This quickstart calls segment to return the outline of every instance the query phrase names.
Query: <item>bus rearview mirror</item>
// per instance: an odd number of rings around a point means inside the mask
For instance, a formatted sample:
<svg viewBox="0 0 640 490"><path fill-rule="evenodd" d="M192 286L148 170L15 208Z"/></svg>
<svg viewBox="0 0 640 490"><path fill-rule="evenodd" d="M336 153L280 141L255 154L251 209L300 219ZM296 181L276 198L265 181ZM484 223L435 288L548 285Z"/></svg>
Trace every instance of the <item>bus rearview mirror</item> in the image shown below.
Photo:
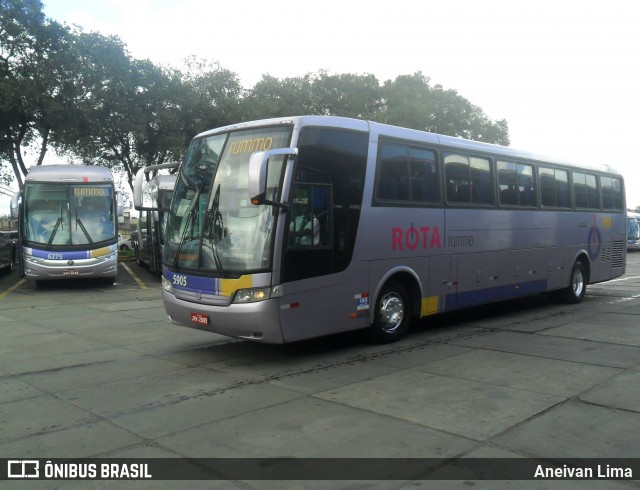
<svg viewBox="0 0 640 490"><path fill-rule="evenodd" d="M248 183L249 195L251 203L255 205L267 204L287 209L287 203L278 203L266 199L266 195L268 168L268 162L271 157L278 156L287 156L291 158L297 157L298 153L298 148L279 148L277 149L255 152L250 156Z"/></svg>
<svg viewBox="0 0 640 490"><path fill-rule="evenodd" d="M22 194L19 192L15 194L14 195L10 202L10 215L12 219L17 219L19 214L19 208Z"/></svg>

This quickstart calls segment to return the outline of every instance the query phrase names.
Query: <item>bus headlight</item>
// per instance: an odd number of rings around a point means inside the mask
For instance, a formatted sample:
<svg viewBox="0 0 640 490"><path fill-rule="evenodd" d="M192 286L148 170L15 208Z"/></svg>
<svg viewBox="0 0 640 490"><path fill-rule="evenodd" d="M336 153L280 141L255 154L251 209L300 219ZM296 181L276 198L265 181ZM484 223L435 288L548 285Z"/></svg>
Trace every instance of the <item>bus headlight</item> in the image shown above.
<svg viewBox="0 0 640 490"><path fill-rule="evenodd" d="M232 303L250 303L263 301L272 298L278 297L282 295L282 290L280 286L272 286L274 287L251 288L237 290Z"/></svg>
<svg viewBox="0 0 640 490"><path fill-rule="evenodd" d="M163 276L162 277L162 289L167 292L169 293L173 293L172 283L168 279Z"/></svg>
<svg viewBox="0 0 640 490"><path fill-rule="evenodd" d="M117 257L117 251L115 251L108 254L97 257L96 258L99 262L103 262L107 261L112 260Z"/></svg>

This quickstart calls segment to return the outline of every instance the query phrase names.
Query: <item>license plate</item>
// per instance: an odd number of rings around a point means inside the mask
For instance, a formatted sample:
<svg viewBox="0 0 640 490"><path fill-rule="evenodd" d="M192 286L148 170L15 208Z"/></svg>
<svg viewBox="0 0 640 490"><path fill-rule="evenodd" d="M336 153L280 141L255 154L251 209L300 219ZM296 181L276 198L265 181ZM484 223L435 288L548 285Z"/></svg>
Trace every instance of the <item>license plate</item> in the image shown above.
<svg viewBox="0 0 640 490"><path fill-rule="evenodd" d="M79 275L79 271L77 270L64 270L63 272L63 276L74 276Z"/></svg>
<svg viewBox="0 0 640 490"><path fill-rule="evenodd" d="M207 325L209 321L209 318L207 314L198 313L192 312L191 315L191 321L194 323L202 325Z"/></svg>

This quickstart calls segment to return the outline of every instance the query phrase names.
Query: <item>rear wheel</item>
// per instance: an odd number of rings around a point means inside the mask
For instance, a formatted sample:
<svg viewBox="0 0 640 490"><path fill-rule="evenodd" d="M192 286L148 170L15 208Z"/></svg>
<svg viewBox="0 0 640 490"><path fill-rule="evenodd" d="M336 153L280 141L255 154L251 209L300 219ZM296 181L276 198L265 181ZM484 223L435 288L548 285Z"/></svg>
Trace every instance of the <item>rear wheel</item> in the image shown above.
<svg viewBox="0 0 640 490"><path fill-rule="evenodd" d="M369 336L371 340L377 343L390 343L401 339L406 333L409 327L411 320L411 308L409 296L405 287L401 283L395 282L389 282L383 288L379 296L375 306L374 317L374 321L369 330Z"/></svg>
<svg viewBox="0 0 640 490"><path fill-rule="evenodd" d="M573 266L570 278L570 283L568 287L563 290L559 291L558 296L561 301L570 304L576 304L581 302L584 298L586 292L587 278L586 268L583 262L579 261L576 261Z"/></svg>

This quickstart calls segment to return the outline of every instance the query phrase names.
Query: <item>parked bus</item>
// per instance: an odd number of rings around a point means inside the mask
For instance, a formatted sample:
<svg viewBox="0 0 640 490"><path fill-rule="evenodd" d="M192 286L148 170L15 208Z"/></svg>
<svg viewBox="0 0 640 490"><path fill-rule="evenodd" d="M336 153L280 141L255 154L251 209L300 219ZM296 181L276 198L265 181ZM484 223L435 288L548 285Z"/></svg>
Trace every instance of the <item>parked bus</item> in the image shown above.
<svg viewBox="0 0 640 490"><path fill-rule="evenodd" d="M115 191L113 177L107 168L96 166L68 165L47 165L34 167L27 174L23 191L15 195L12 201L12 216L18 217L21 259L20 264L20 275L37 282L42 280L80 278L102 278L109 283L113 283L117 274L117 216L123 215L123 197Z"/></svg>
<svg viewBox="0 0 640 490"><path fill-rule="evenodd" d="M640 214L631 212L627 212L627 250L640 250Z"/></svg>
<svg viewBox="0 0 640 490"><path fill-rule="evenodd" d="M582 301L587 285L618 277L625 272L626 215L623 177L611 170L572 166L509 148L364 121L336 117L308 116L256 121L207 131L193 138L179 172L168 217L162 279L164 306L171 320L179 324L224 335L269 343L282 343L364 328L374 340L386 344L404 336L412 319L526 295L553 293L571 304Z"/></svg>
<svg viewBox="0 0 640 490"><path fill-rule="evenodd" d="M141 264L146 264L151 272L159 276L162 271L162 254L164 246L164 236L166 221L166 215L168 211L176 180L176 174L165 175L157 174L158 170L178 168L178 164L162 164L141 169L135 177L141 181L137 185L141 193L134 197L134 207L140 211L136 234L132 238L132 246L134 250L137 262Z"/></svg>
<svg viewBox="0 0 640 490"><path fill-rule="evenodd" d="M14 219L11 218L10 207L13 192L4 187L0 186L0 271L6 270L11 271L14 269L17 255L17 227Z"/></svg>

